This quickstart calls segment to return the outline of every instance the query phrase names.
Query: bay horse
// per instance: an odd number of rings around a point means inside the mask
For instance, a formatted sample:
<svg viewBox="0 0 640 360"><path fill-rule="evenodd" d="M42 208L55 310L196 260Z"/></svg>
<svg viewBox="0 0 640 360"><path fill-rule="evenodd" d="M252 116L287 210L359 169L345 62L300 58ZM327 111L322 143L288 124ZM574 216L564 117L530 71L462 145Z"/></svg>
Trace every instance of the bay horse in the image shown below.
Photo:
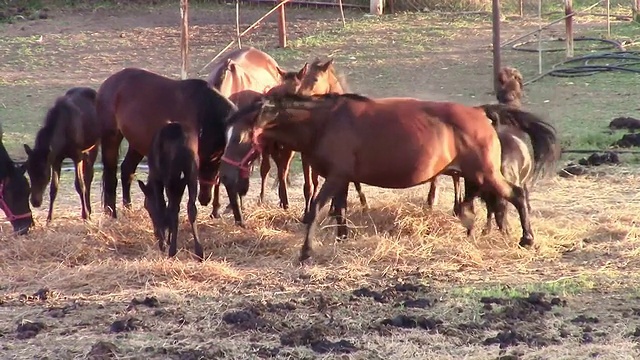
<svg viewBox="0 0 640 360"><path fill-rule="evenodd" d="M30 200L32 205L37 208L41 206L46 185L50 182L49 203L47 222L52 220L54 202L57 196L62 163L64 159L69 158L73 161L75 169L75 188L80 198L82 219L89 219L91 212L90 192L94 174L94 164L97 157L100 138L100 128L96 113L96 90L88 87L75 87L70 89L62 96L57 98L54 104L48 111L42 126L36 134L35 144L33 149L24 143L24 149L27 155L26 167L31 183L31 193Z"/></svg>
<svg viewBox="0 0 640 360"><path fill-rule="evenodd" d="M245 47L231 52L216 62L207 79L208 84L219 91L239 107L249 104L265 94L284 93L296 93L307 70L307 63L297 72L285 72L270 55L254 47ZM260 202L264 202L266 179L271 168L270 158L274 159L278 172L280 206L287 210L288 202L286 183L289 167L284 165L289 163L293 157L292 153L281 149L279 144L271 143L266 145L261 155L261 162L260 169L261 181ZM211 192L211 184L201 182L199 201L203 206L209 204ZM243 197L248 190L249 176L249 167L242 172L242 185L237 188L239 192ZM211 217L219 218L219 206L213 206Z"/></svg>
<svg viewBox="0 0 640 360"><path fill-rule="evenodd" d="M166 228L169 230L169 257L174 257L177 251L177 239L180 205L185 188L188 188L188 196L187 211L193 237L195 254L201 262L203 258L203 250L199 240L196 221L197 215L196 201L198 185L198 167L196 161L196 155L188 143L187 135L180 123L169 123L155 133L147 156L149 168L147 184L138 179L138 184L145 196L144 205L152 221L155 236L158 241L160 250L165 251ZM165 201L165 190L167 195L168 205Z"/></svg>
<svg viewBox="0 0 640 360"><path fill-rule="evenodd" d="M30 188L29 183L25 175L26 169L26 165L17 165L10 157L2 141L3 130L0 125L0 207L11 224L14 232L19 235L26 235L34 223L32 213L29 204L29 200Z"/></svg>
<svg viewBox="0 0 640 360"><path fill-rule="evenodd" d="M531 229L527 199L522 188L505 180L500 171L500 145L495 129L500 124L510 124L522 130L532 138L536 173L544 174L557 159L557 139L554 127L531 113L503 105L485 105L473 107L451 102L422 101L414 98L389 98L375 99L348 93L307 97L286 95L273 97L253 103L230 117L228 131L234 141L228 142L223 156L234 160L244 158L252 152L257 152L264 141L277 141L301 153L307 153L311 167L326 179L307 214L307 232L300 254L300 261L304 262L312 256L312 243L318 215L331 197L335 197L336 208L341 210L337 217L339 227L346 236L344 205L349 182L355 181L383 188L408 188L430 181L436 176L452 169L479 185L481 190L490 191L514 204L518 211L523 232L519 245L526 247L534 245L534 235ZM230 186L237 182L240 169L224 161L220 168L221 181ZM472 203L468 199L461 204L460 220L467 229L473 225L474 215L470 208Z"/></svg>
<svg viewBox="0 0 640 360"><path fill-rule="evenodd" d="M217 174L221 155L225 146L225 136L226 126L224 120L229 114L237 110L236 106L216 90L209 87L206 81L198 79L175 80L140 68L125 68L107 78L99 88L97 98L97 113L102 132L101 140L103 171L103 205L106 212L116 218L116 193L117 181L116 174L120 144L124 138L128 141L129 147L121 166L121 173L124 207L131 207L131 184L137 166L150 149L153 137L157 131L170 122L181 123L186 134L188 147L196 154L199 176L202 182L212 183ZM234 213L236 224L242 225L243 221L238 205L237 193L230 195L230 203ZM214 203L219 203L217 189Z"/></svg>
<svg viewBox="0 0 640 360"><path fill-rule="evenodd" d="M335 67L333 58L323 63L322 61L316 58L308 67L295 94L306 96L332 94L330 93L343 94L348 90L347 85L337 74ZM304 179L303 192L305 199L305 205L303 217L303 222L309 210L312 199L316 197L319 183L318 174L311 167L306 157L302 152L301 159ZM293 150L286 148L281 148L279 160L283 162L278 166L283 168L287 174L293 157ZM354 186L358 194L360 202L364 209L368 208L366 197L361 188L361 184L357 182L353 182ZM334 214L336 210L332 198L330 214ZM286 184L283 184L285 189L283 192L286 198Z"/></svg>

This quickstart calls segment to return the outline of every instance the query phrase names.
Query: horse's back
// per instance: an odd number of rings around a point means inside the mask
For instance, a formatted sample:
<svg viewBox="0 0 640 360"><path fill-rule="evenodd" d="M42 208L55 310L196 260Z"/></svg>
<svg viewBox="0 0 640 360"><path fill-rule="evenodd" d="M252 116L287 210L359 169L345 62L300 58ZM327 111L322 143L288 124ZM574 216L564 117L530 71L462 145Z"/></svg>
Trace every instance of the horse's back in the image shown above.
<svg viewBox="0 0 640 360"><path fill-rule="evenodd" d="M192 150L188 145L187 133L184 128L180 123L170 122L158 130L153 138L151 148L148 155L149 161L149 177L160 179L166 184L180 179L183 172L187 176L192 176L193 171L195 164L195 155Z"/></svg>
<svg viewBox="0 0 640 360"><path fill-rule="evenodd" d="M253 47L249 47L233 51L226 56L220 59L214 66L207 80L210 87L215 88L222 91L225 96L233 98L236 103L237 99L236 93L246 90L252 90L261 94L280 84L281 80L277 62L268 54L260 50ZM228 76L227 71L234 72L233 76Z"/></svg>

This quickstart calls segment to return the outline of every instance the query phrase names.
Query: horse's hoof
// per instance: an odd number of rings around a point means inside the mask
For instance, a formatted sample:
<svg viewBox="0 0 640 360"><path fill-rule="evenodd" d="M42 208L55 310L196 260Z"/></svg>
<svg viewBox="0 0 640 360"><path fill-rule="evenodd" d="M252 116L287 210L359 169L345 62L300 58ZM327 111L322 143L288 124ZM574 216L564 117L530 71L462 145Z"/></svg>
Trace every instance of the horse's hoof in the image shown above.
<svg viewBox="0 0 640 360"><path fill-rule="evenodd" d="M245 227L246 229L246 226L244 222L242 221L237 221L236 220L235 225L244 229Z"/></svg>
<svg viewBox="0 0 640 360"><path fill-rule="evenodd" d="M221 217L218 211L216 209L215 211L211 211L213 212L208 216L212 219L219 219Z"/></svg>
<svg viewBox="0 0 640 360"><path fill-rule="evenodd" d="M519 244L521 247L526 248L530 248L532 245L533 247L534 242L532 237L525 237L523 236L520 241Z"/></svg>
<svg viewBox="0 0 640 360"><path fill-rule="evenodd" d="M486 228L484 229L483 229L481 233L483 236L488 235L491 231L491 230Z"/></svg>
<svg viewBox="0 0 640 360"><path fill-rule="evenodd" d="M313 260L310 254L301 254L299 258L299 262L301 266L309 266L313 265Z"/></svg>
<svg viewBox="0 0 640 360"><path fill-rule="evenodd" d="M336 236L336 238L337 243L338 242L342 242L340 243L344 242L348 239L347 235L340 235Z"/></svg>

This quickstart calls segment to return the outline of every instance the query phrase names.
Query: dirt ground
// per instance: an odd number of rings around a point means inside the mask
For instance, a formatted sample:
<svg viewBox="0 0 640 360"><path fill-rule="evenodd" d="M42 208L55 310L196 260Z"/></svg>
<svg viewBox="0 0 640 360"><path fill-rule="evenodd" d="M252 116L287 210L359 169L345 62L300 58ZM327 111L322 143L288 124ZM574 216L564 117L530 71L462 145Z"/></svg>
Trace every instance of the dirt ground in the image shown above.
<svg viewBox="0 0 640 360"><path fill-rule="evenodd" d="M335 243L330 219L324 221L314 266L300 268L296 262L304 230L298 220L302 211L301 178L294 176L290 192L291 210L278 210L275 189L270 189L267 206L256 205L258 181L254 181L246 204L247 230L234 227L229 213L221 221L208 219L209 209L199 206L199 226L207 260L200 265L191 259L192 244L186 221L181 227L178 257L170 260L158 251L138 187L133 187L134 207L114 222L99 213L100 183L93 183L94 217L83 224L70 173L62 174L65 182L51 224L45 224L47 202L35 212L39 225L26 237L12 237L8 221L0 221L0 347L3 359L257 359L634 359L640 356L639 232L638 169L628 166L601 167L577 178L554 177L537 183L532 193L533 226L539 246L534 251L517 248L519 228L514 211L510 210L511 237L495 233L467 238L459 222L451 215L452 187L448 179L440 179L440 200L433 212L425 208L427 186L404 190L387 190L364 186L371 209L363 212L352 193L349 206L350 240ZM396 20L352 24L348 33L361 31L359 36L342 35L337 11L292 9L288 13L293 50L275 49L276 22L267 22L244 42L271 52L285 68L298 68L316 56L333 56L353 90L375 96L413 96L470 103L491 102L490 22L481 21L472 29L466 21L399 15ZM89 11L50 12L49 18L3 25L0 52L1 114L11 156L21 159L21 142L32 142L35 127L54 98L70 86L97 86L110 74L126 66L144 67L175 78L179 72L179 35L177 9L140 7L127 10L100 8ZM613 115L632 115L639 105L622 100L639 94L637 88L619 88L615 94L547 79L529 90L525 105L555 119L560 131L582 125L567 120L607 123ZM200 69L231 39L234 32L232 6L191 9L191 77ZM505 53L505 62L520 65L526 77L536 73L535 56ZM506 21L502 38L513 38L536 25L525 22ZM246 26L265 12L265 8L243 9L242 22ZM593 107L576 114L579 104L559 100L577 98ZM579 32L603 28L601 23L578 23ZM485 211L478 205L478 228L484 223ZM347 12L348 19L360 19L363 14Z"/></svg>

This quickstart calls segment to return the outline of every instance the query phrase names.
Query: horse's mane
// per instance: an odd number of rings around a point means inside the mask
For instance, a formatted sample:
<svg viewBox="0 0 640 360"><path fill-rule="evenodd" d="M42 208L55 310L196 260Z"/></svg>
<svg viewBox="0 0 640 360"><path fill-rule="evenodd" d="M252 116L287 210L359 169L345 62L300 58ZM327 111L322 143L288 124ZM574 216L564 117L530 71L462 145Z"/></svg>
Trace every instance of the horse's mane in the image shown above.
<svg viewBox="0 0 640 360"><path fill-rule="evenodd" d="M35 149L49 149L56 133L56 129L62 120L63 116L71 117L73 112L77 110L74 105L70 103L66 97L62 96L57 98L53 107L48 110L43 122L43 126L37 131L35 142Z"/></svg>
<svg viewBox="0 0 640 360"><path fill-rule="evenodd" d="M0 179L4 179L6 177L10 176L13 172L15 166L13 161L9 155L2 141L0 136ZM0 129L0 133L1 135L1 127Z"/></svg>
<svg viewBox="0 0 640 360"><path fill-rule="evenodd" d="M230 113L237 111L237 106L226 97L220 93L217 89L209 87L207 81L200 79L187 79L182 81L185 88L186 97L193 99L198 111L198 125L201 131L209 141L221 141L224 145L225 119Z"/></svg>
<svg viewBox="0 0 640 360"><path fill-rule="evenodd" d="M225 122L227 126L231 126L240 119L247 115L260 109L264 104L264 99L260 98L253 102L246 105L240 108L236 111L232 113L226 118Z"/></svg>
<svg viewBox="0 0 640 360"><path fill-rule="evenodd" d="M325 94L321 94L306 96L307 95L291 94L278 94L277 96L273 96L272 99L279 101L292 101L311 102L336 99L345 98L357 101L366 102L371 101L371 98L355 93L345 93L341 94L337 93L329 93Z"/></svg>

